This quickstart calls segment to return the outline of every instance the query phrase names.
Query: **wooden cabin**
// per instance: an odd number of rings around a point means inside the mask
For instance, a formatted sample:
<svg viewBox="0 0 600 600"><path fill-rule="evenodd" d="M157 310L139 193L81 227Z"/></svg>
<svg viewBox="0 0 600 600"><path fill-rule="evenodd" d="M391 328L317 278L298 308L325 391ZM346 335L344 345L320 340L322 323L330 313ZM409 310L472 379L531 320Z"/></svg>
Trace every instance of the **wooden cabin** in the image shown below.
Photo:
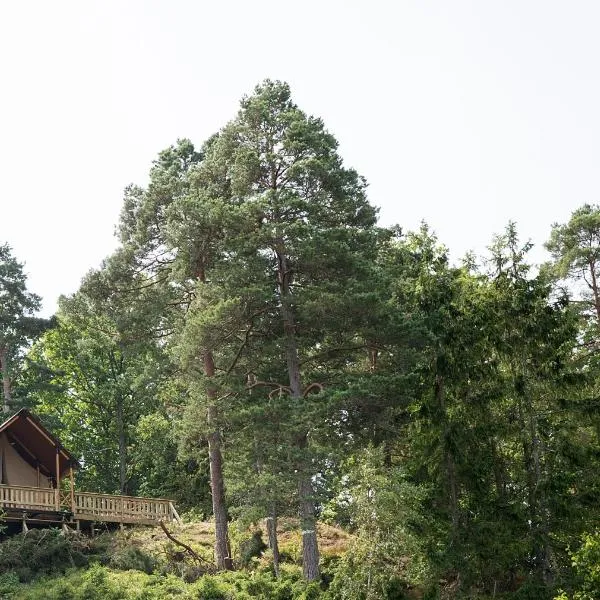
<svg viewBox="0 0 600 600"><path fill-rule="evenodd" d="M7 521L22 521L24 525L29 522L74 524L79 528L82 523L106 522L121 523L155 524L160 521L169 522L180 520L171 500L102 494L76 491L73 475L79 464L54 435L28 409L22 409L0 425L0 509L4 512L3 519Z"/></svg>

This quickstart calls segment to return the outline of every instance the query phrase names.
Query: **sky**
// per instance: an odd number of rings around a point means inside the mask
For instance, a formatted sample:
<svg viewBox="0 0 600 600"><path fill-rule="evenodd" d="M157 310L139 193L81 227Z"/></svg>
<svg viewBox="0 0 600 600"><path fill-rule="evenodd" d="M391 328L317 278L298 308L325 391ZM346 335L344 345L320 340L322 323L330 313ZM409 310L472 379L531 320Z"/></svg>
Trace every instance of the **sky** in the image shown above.
<svg viewBox="0 0 600 600"><path fill-rule="evenodd" d="M58 296L75 292L82 277L116 247L114 235L126 184L145 184L152 161L160 151L184 136L198 145L236 115L240 98L265 78L286 80L300 109L323 119L329 131L337 137L344 161L368 179L370 201L379 207L382 225L399 224L408 231L426 220L457 261L468 249L481 253L510 220L516 221L522 238L535 243L534 260L544 260L543 246L554 222L565 222L582 203L600 203L600 35L600 3L596 1L512 0L501 1L431 0L251 0L86 0L0 2L0 243L8 242L29 276L29 288L43 297L45 314L54 312Z"/></svg>

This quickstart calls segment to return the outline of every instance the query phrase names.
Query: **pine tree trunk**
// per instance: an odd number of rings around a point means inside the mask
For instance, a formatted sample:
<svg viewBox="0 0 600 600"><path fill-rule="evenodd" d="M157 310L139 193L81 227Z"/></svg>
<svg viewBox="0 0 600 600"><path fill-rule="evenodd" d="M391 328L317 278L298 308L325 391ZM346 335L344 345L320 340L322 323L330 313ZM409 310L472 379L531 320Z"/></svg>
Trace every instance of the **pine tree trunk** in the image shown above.
<svg viewBox="0 0 600 600"><path fill-rule="evenodd" d="M497 496L500 500L504 501L506 494L506 479L497 448L496 440L492 437L489 442L494 474L494 478Z"/></svg>
<svg viewBox="0 0 600 600"><path fill-rule="evenodd" d="M119 469L119 477L120 493L124 495L128 494L127 485L127 444L125 427L124 422L124 416L123 401L121 397L117 398L116 411L116 420L118 443Z"/></svg>
<svg viewBox="0 0 600 600"><path fill-rule="evenodd" d="M207 421L210 432L208 438L210 478L213 512L215 523L215 543L214 552L217 569L233 569L233 562L230 556L228 534L228 515L225 500L225 492L223 472L223 463L221 449L221 438L218 428L218 411L214 402L216 398L216 391L210 386L207 391L209 402L207 413ZM205 375L209 378L214 377L215 373L214 360L211 351L204 351L204 365Z"/></svg>
<svg viewBox="0 0 600 600"><path fill-rule="evenodd" d="M600 289L599 291L596 275L596 265L594 260L590 260L589 264L591 279L591 285L593 296L593 302L597 321L600 326Z"/></svg>
<svg viewBox="0 0 600 600"><path fill-rule="evenodd" d="M277 533L277 516L275 511L273 511L271 516L266 518L266 524L268 539L268 543L269 547L272 551L273 557L273 564L275 576L279 579L280 575L279 564L279 553Z"/></svg>
<svg viewBox="0 0 600 600"><path fill-rule="evenodd" d="M456 470L456 466L453 454L448 446L449 426L447 418L446 402L444 385L444 381L442 375L437 375L435 382L435 395L443 424L442 435L442 440L446 477L448 488L448 493L449 507L451 518L453 536L457 536L460 522L458 499L459 494Z"/></svg>
<svg viewBox="0 0 600 600"><path fill-rule="evenodd" d="M283 324L289 385L291 397L299 402L303 402L303 395L301 381L301 371L295 327L295 317L291 302L290 285L292 278L285 253L280 250L277 254L279 268L278 273L278 285L280 293L280 308ZM300 476L298 484L299 500L299 513L302 531L303 551L303 575L309 581L318 579L320 575L319 568L319 554L316 525L314 494L310 475L302 467L298 469ZM307 431L299 436L297 444L299 448L303 449L307 448Z"/></svg>
<svg viewBox="0 0 600 600"><path fill-rule="evenodd" d="M218 414L218 407L216 406L217 392L214 386L208 385L207 390L208 405L207 412L207 422L209 433L207 437L209 460L210 480L213 514L215 522L215 539L214 554L216 567L220 570L226 569L232 570L233 566L228 535L228 514L225 496L225 491L223 471L223 461L221 449L221 436L219 431ZM213 354L208 348L203 350L203 360L204 374L208 380L214 379L216 371ZM197 279L202 283L206 284L206 275L203 264L201 263L197 266L196 273Z"/></svg>
<svg viewBox="0 0 600 600"><path fill-rule="evenodd" d="M535 559L535 570L538 576L544 584L549 585L552 581L552 568L550 562L550 549L548 519L545 494L543 490L541 465L542 461L542 447L538 432L535 415L529 414L527 423L524 429L528 434L523 443L523 454L527 479L527 489L529 509L529 518L531 523L532 537L532 555Z"/></svg>
<svg viewBox="0 0 600 600"><path fill-rule="evenodd" d="M8 347L3 345L0 349L0 371L2 376L3 390L3 413L9 413L10 411L12 402L11 391L11 382L8 361Z"/></svg>
<svg viewBox="0 0 600 600"><path fill-rule="evenodd" d="M315 506L313 496L313 490L311 480L306 475L301 478L299 485L300 511L300 518L302 533L303 575L309 582L318 579L320 575L319 566L319 553L316 527Z"/></svg>

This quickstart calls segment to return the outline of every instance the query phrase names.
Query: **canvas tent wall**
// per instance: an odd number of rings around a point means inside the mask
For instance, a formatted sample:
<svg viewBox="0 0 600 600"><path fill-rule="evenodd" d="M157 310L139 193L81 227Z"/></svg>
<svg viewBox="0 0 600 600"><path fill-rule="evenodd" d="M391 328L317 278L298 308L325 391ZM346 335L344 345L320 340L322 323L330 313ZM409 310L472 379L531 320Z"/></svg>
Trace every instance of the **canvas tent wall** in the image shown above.
<svg viewBox="0 0 600 600"><path fill-rule="evenodd" d="M38 465L33 466L20 454L18 446L6 433L0 433L0 483L7 485L11 485L35 487L52 487L51 478L44 474Z"/></svg>
<svg viewBox="0 0 600 600"><path fill-rule="evenodd" d="M35 416L26 409L22 409L0 425L0 468L2 477L0 483L6 485L19 485L45 488L54 486L73 468L79 466L68 451L64 449L57 438L51 434Z"/></svg>

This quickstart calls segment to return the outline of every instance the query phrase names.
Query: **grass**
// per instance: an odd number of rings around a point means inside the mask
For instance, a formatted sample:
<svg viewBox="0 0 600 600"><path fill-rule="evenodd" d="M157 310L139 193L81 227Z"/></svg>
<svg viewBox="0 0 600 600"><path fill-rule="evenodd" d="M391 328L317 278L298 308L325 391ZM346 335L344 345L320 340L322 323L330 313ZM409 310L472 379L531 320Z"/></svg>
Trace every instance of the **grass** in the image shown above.
<svg viewBox="0 0 600 600"><path fill-rule="evenodd" d="M159 528L151 527L136 527L115 535L117 540L140 549L160 561L168 557L175 549L173 545ZM204 559L208 561L213 561L214 529L214 524L209 522L193 522L180 525L174 525L169 528L175 538L187 544ZM338 528L325 524L319 523L317 530L320 551L323 557L339 557L345 553L353 540L352 535ZM299 562L301 555L301 534L297 520L287 519L279 522L277 531L280 552L293 562ZM263 530L263 539L266 543L266 531L264 527L259 525L240 531L232 531L232 549L235 559L240 541L245 539L258 529Z"/></svg>

